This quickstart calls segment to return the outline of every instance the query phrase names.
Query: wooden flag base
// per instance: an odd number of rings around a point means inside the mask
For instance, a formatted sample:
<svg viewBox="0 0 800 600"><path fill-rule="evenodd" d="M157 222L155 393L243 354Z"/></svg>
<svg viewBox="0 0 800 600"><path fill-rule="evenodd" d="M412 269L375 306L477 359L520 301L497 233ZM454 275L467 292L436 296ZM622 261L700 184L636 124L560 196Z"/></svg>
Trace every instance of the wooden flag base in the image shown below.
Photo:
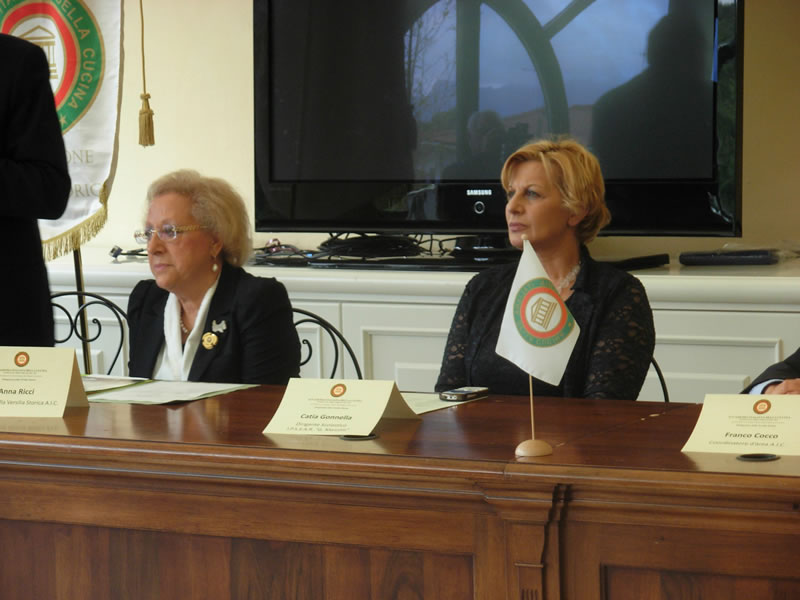
<svg viewBox="0 0 800 600"><path fill-rule="evenodd" d="M542 440L530 439L519 444L515 450L515 455L519 457L530 457L551 455L553 450L549 443Z"/></svg>

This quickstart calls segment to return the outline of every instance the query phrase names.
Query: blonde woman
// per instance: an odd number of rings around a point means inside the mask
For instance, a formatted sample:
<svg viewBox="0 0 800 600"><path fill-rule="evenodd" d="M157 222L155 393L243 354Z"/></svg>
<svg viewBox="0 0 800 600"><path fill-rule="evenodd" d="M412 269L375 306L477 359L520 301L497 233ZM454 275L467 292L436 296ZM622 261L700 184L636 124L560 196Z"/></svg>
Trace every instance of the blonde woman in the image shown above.
<svg viewBox="0 0 800 600"><path fill-rule="evenodd" d="M652 314L644 288L636 278L625 272L593 260L585 246L610 219L604 199L604 183L598 161L586 148L572 140L534 142L522 147L507 158L501 173L501 181L507 193L506 216L509 240L517 248L522 248L524 239L529 240L539 259L579 326L580 334L560 383L556 386L534 379L534 394L550 396L626 399L637 399L651 360L655 338ZM468 283L453 319L436 388L440 391L461 386L487 386L494 394L528 395L528 375L515 365L494 353L508 295L516 270L516 263L482 271Z"/></svg>

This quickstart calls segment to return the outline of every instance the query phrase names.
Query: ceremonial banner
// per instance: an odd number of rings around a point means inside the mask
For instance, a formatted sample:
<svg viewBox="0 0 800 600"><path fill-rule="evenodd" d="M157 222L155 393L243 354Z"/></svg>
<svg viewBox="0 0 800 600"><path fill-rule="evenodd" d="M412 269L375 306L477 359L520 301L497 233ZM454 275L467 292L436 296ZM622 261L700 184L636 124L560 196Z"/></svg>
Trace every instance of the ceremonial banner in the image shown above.
<svg viewBox="0 0 800 600"><path fill-rule="evenodd" d="M554 385L558 385L580 332L579 327L544 269L530 243L525 240L523 252L509 294L496 348L497 354L509 360L534 377Z"/></svg>
<svg viewBox="0 0 800 600"><path fill-rule="evenodd" d="M122 17L121 0L0 0L0 31L25 39L42 47L50 63L51 81L65 142L72 187L68 205L63 216L57 220L39 220L45 258L51 259L77 249L101 229L107 218L107 203L116 166L118 123L121 86L121 39Z"/></svg>

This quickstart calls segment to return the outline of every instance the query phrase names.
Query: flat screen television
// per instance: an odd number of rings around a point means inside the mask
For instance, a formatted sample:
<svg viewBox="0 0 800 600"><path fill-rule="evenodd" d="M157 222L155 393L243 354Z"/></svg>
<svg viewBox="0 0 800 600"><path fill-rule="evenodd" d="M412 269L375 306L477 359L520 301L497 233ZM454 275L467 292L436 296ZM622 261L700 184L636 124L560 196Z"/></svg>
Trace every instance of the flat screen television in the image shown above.
<svg viewBox="0 0 800 600"><path fill-rule="evenodd" d="M506 155L533 138L570 136L584 143L598 156L604 173L612 221L602 235L741 236L741 63L744 0L254 0L255 214L256 231L476 234L505 234L504 195L498 176Z"/></svg>

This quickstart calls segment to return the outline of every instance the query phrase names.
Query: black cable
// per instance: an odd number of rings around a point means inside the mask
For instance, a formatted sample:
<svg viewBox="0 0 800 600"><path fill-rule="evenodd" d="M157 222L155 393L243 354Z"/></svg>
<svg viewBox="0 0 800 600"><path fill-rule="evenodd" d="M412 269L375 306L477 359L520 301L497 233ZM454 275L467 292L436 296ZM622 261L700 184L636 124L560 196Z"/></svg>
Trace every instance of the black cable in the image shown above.
<svg viewBox="0 0 800 600"><path fill-rule="evenodd" d="M120 247L115 245L112 248L108 254L115 259L121 256L127 256L146 257L147 255L146 248L139 248L132 250L124 250Z"/></svg>

